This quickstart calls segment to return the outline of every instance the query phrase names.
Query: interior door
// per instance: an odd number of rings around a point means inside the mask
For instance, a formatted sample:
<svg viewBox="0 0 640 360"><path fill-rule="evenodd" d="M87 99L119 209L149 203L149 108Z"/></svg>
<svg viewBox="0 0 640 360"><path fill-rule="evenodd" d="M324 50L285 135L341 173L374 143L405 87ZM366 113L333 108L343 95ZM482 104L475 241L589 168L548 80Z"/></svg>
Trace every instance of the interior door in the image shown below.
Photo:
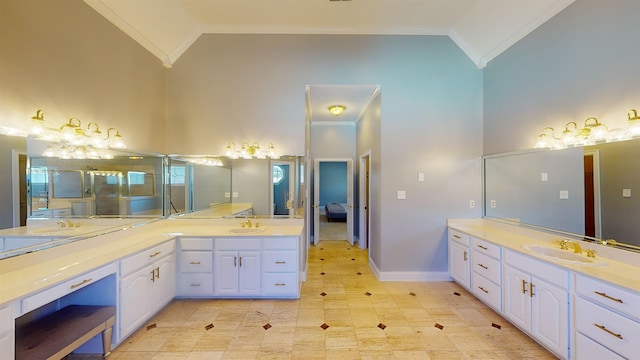
<svg viewBox="0 0 640 360"><path fill-rule="evenodd" d="M320 160L316 159L314 162L314 187L313 218L313 242L314 246L317 246L320 240L320 210L319 206L320 184Z"/></svg>

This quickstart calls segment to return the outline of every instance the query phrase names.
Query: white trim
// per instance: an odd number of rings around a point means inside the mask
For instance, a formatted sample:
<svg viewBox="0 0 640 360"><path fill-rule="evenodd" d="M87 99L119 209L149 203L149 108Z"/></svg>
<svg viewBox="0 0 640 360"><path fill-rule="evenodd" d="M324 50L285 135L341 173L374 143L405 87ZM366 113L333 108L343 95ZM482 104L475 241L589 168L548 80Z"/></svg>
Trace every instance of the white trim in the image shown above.
<svg viewBox="0 0 640 360"><path fill-rule="evenodd" d="M384 272L377 268L376 264L369 257L369 264L376 277L380 281L453 281L453 278L449 275L448 271L442 272L433 272L411 271L396 271Z"/></svg>
<svg viewBox="0 0 640 360"><path fill-rule="evenodd" d="M26 156L26 152L14 149L12 149L11 166L11 173L12 181L11 185L12 193L12 211L13 227L20 227L20 175L19 158L21 154Z"/></svg>

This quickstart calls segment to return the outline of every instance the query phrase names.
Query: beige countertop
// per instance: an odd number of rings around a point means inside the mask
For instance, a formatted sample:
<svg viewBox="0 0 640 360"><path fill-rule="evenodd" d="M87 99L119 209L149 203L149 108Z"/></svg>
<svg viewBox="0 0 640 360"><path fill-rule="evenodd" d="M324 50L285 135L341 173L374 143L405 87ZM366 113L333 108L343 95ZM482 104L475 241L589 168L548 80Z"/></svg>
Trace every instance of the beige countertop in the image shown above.
<svg viewBox="0 0 640 360"><path fill-rule="evenodd" d="M0 260L0 305L40 291L48 287L80 275L86 272L111 263L129 255L177 237L237 237L239 242L248 237L279 236L300 236L303 229L303 219L283 219L260 221L262 231L255 233L232 233L232 229L242 229L237 219L196 219L182 220L168 219L151 222L143 225L133 226L105 234L5 259Z"/></svg>
<svg viewBox="0 0 640 360"><path fill-rule="evenodd" d="M448 219L448 226L471 236L485 240L507 249L511 249L569 270L579 274L583 274L594 278L606 281L633 291L640 292L640 254L587 242L581 243L582 248L596 250L596 260L603 262L607 265L582 265L553 259L525 250L525 245L541 245L560 249L559 242L569 237L561 235L539 231L501 222L484 219Z"/></svg>

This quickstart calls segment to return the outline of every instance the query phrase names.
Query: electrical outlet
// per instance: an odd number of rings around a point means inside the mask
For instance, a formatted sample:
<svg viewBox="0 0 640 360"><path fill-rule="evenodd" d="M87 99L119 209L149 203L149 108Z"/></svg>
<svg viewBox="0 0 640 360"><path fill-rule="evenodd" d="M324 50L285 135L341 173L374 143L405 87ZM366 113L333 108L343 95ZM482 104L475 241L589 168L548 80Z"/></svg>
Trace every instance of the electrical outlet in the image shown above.
<svg viewBox="0 0 640 360"><path fill-rule="evenodd" d="M406 191L402 190L398 190L397 193L397 199L406 199Z"/></svg>
<svg viewBox="0 0 640 360"><path fill-rule="evenodd" d="M471 208L475 208L475 202L474 200L470 200L469 203L469 207Z"/></svg>
<svg viewBox="0 0 640 360"><path fill-rule="evenodd" d="M497 204L496 205L496 200L491 200L490 203L490 207L492 208L496 208Z"/></svg>
<svg viewBox="0 0 640 360"><path fill-rule="evenodd" d="M233 192L233 198L238 198L239 197L239 193L237 192Z"/></svg>
<svg viewBox="0 0 640 360"><path fill-rule="evenodd" d="M569 194L568 190L560 190L559 197L559 199L564 199L562 200L569 199Z"/></svg>

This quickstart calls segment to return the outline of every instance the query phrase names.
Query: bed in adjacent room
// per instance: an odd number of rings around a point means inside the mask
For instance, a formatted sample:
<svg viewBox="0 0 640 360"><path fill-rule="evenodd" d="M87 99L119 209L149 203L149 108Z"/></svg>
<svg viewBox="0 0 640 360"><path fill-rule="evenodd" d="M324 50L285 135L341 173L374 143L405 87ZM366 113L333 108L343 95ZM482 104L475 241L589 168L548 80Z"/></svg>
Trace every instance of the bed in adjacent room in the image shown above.
<svg viewBox="0 0 640 360"><path fill-rule="evenodd" d="M327 218L328 222L335 221L342 222L346 221L347 215L345 208L342 204L336 203L326 203L325 206L325 211Z"/></svg>

